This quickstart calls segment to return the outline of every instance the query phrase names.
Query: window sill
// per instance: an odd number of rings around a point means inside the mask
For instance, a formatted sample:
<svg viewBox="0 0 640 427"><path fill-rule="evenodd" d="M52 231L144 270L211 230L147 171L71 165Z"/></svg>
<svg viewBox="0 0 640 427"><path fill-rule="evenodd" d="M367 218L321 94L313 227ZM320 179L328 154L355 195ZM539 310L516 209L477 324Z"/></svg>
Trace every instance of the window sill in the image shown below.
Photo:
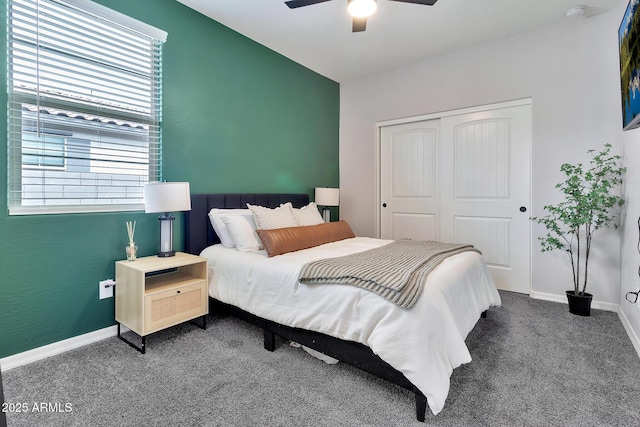
<svg viewBox="0 0 640 427"><path fill-rule="evenodd" d="M8 211L10 216L29 215L68 214L85 213L123 212L134 211L144 211L144 204L137 204L133 205L100 205L102 206L92 205L64 206L54 206L10 207Z"/></svg>

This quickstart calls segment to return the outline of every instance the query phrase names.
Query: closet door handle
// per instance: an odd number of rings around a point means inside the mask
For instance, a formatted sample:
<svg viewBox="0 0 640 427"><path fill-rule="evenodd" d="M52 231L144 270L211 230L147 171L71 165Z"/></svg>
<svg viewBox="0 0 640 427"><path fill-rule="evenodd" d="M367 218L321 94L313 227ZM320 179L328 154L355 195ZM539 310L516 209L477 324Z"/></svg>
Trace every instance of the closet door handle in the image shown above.
<svg viewBox="0 0 640 427"><path fill-rule="evenodd" d="M523 213L527 211L527 208L524 206L522 206L519 208L520 212L524 212Z"/></svg>
<svg viewBox="0 0 640 427"><path fill-rule="evenodd" d="M384 203L382 204L383 208L386 208L388 206L386 205L388 204Z"/></svg>

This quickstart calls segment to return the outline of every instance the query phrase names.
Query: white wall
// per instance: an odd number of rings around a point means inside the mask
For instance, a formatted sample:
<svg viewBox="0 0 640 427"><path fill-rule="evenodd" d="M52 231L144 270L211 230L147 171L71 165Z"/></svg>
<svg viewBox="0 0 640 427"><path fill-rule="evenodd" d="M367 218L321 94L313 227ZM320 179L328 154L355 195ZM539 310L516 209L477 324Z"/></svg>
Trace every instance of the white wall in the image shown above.
<svg viewBox="0 0 640 427"><path fill-rule="evenodd" d="M640 353L638 337L640 337L640 304L631 304L624 299L627 292L637 292L640 288L640 282L639 271L640 263L638 222L640 214L640 198L638 194L640 190L640 128L632 131L625 132L623 137L624 147L624 162L627 169L627 177L625 183L625 196L626 202L624 214L621 261L620 308L624 319L629 323L624 326L631 326L635 335L636 350Z"/></svg>
<svg viewBox="0 0 640 427"><path fill-rule="evenodd" d="M617 31L624 9L623 5L605 14L578 20L440 57L355 82L341 83L340 158L341 218L346 219L358 235L376 236L376 121L421 115L523 98L533 98L532 216L544 214L543 205L560 201L560 196L553 186L563 178L559 168L563 162L588 161L587 149L600 149L604 143L612 143L616 152L622 153L622 141ZM620 296L620 232L607 230L598 236L590 264L590 290L596 302L618 305ZM572 283L566 253L540 253L537 237L544 229L532 224L532 283L534 294L563 296Z"/></svg>

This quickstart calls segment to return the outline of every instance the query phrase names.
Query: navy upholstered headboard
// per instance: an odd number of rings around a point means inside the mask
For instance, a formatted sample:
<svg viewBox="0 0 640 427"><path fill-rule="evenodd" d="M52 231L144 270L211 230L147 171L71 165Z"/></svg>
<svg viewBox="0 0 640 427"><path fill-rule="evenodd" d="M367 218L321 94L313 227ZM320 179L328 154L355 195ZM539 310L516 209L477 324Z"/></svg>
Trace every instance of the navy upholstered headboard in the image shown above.
<svg viewBox="0 0 640 427"><path fill-rule="evenodd" d="M266 194L191 194L191 210L186 212L185 221L185 252L197 255L206 247L220 242L218 238L210 224L208 214L212 208L246 208L247 203L273 208L290 201L293 206L298 208L309 204L309 194L274 194L268 193Z"/></svg>

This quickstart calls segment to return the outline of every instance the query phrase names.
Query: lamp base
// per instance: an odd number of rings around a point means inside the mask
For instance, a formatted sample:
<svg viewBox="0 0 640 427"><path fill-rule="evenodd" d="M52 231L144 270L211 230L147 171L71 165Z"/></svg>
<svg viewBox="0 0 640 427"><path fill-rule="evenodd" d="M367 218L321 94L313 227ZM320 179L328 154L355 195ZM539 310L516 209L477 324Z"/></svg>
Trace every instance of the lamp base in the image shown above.
<svg viewBox="0 0 640 427"><path fill-rule="evenodd" d="M331 213L330 208L326 207L324 207L322 211L322 215L325 222L331 222Z"/></svg>
<svg viewBox="0 0 640 427"><path fill-rule="evenodd" d="M170 257L175 256L175 252L173 249L173 225L175 217L167 213L164 215L158 217L160 224L160 249L157 255L159 257Z"/></svg>

